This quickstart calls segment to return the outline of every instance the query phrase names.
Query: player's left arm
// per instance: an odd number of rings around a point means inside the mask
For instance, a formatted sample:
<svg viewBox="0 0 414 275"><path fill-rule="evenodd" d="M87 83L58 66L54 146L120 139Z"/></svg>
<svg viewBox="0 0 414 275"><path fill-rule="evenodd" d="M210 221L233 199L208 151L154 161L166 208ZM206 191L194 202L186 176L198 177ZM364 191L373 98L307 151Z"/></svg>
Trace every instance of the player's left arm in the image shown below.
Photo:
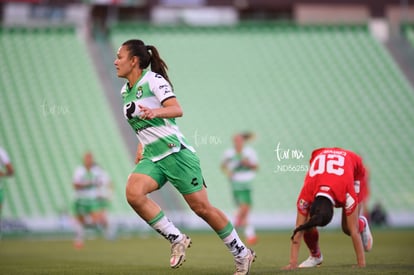
<svg viewBox="0 0 414 275"><path fill-rule="evenodd" d="M152 92L159 101L162 107L152 109L142 105L138 105L140 109L141 113L140 118L143 119L166 118L171 118L182 117L183 113L182 109L177 99L169 82L159 75L156 75L150 83L150 88Z"/></svg>
<svg viewBox="0 0 414 275"><path fill-rule="evenodd" d="M298 259L301 242L301 241L303 237L303 231L298 231L294 236L291 242L290 253L290 257L289 264L281 268L284 270L290 270L298 268ZM296 222L296 226L295 228L303 224L307 221L308 217L303 215L298 210L297 215Z"/></svg>
<svg viewBox="0 0 414 275"><path fill-rule="evenodd" d="M359 230L359 220L358 222L359 215L357 209L355 209L351 214L346 217L348 228L356 255L357 261L357 266L360 267L365 267L366 263L365 262L365 255L362 240L358 228Z"/></svg>
<svg viewBox="0 0 414 275"><path fill-rule="evenodd" d="M228 179L231 179L233 175L233 172L231 168L230 170L229 164L231 161L232 151L229 149L227 149L224 153L222 159L220 167L221 171L226 175Z"/></svg>
<svg viewBox="0 0 414 275"><path fill-rule="evenodd" d="M258 168L258 162L256 152L255 152L252 150L250 150L249 156L244 158L241 160L241 164L245 167L246 167L252 170L257 170Z"/></svg>

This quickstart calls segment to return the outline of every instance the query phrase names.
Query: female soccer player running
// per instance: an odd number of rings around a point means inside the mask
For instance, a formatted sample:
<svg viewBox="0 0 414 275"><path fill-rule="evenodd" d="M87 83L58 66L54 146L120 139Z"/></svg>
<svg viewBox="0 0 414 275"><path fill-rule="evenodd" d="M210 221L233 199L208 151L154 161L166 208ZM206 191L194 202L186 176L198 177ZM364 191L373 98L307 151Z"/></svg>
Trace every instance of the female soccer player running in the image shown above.
<svg viewBox="0 0 414 275"><path fill-rule="evenodd" d="M282 269L290 269L312 267L322 264L323 258L318 241L319 236L316 226L326 226L331 220L333 216L333 207L342 207L342 228L345 234L350 235L356 255L358 267L366 267L364 251L368 251L372 250L373 240L366 218L359 215L359 200L358 195L365 178L365 169L361 158L356 154L350 151L339 148L321 148L313 151L310 162L310 168L306 175L305 180L297 201L297 209L296 228L293 233L291 247L289 264ZM310 251L310 257L298 266L298 257L302 235L306 244Z"/></svg>
<svg viewBox="0 0 414 275"><path fill-rule="evenodd" d="M212 206L209 202L200 167L199 159L178 128L174 118L182 116L183 112L173 92L167 73L167 67L154 46L146 46L142 40L128 40L122 44L117 53L117 57L114 62L118 77L124 78L128 81L121 90L121 94L124 104L124 116L135 132L142 147L142 156L137 157L138 163L128 178L126 189L127 201L139 216L171 243L171 251L170 266L177 269L185 260L186 249L190 247L191 239L180 231L165 215L158 205L146 195L164 186L167 181L171 182L182 195L192 210L209 224L223 241L234 256L236 267L236 274L248 274L251 264L255 258L255 251L246 248L231 224L222 211ZM146 69L151 65L151 70Z"/></svg>
<svg viewBox="0 0 414 275"><path fill-rule="evenodd" d="M100 188L108 178L105 171L99 166L95 164L93 155L89 152L84 154L83 161L83 165L76 168L73 177L73 186L75 190L75 200L74 207L76 222L75 227L76 235L74 243L74 247L79 249L83 247L84 243L85 228L91 226L99 230L105 230L105 237L110 238L111 233L109 229L107 218L101 202L99 199L99 190Z"/></svg>
<svg viewBox="0 0 414 275"><path fill-rule="evenodd" d="M246 242L250 245L256 244L257 238L254 227L249 221L249 215L252 203L252 198L251 194L252 182L256 175L256 172L258 168L258 162L257 155L254 149L245 145L245 142L253 138L253 133L240 133L233 136L233 148L230 148L225 151L221 165L221 169L229 179L232 189L234 199L238 208L235 224L236 228L244 227L244 233L246 238Z"/></svg>

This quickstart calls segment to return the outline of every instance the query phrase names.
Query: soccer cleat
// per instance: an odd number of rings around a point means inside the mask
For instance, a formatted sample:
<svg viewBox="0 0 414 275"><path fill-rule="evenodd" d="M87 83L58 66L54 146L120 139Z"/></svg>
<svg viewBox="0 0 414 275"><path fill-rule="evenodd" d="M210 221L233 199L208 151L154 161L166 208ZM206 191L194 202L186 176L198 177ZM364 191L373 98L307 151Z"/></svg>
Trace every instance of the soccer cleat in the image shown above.
<svg viewBox="0 0 414 275"><path fill-rule="evenodd" d="M80 250L78 249L82 249L84 246L84 242L81 240L75 240L73 244L74 248Z"/></svg>
<svg viewBox="0 0 414 275"><path fill-rule="evenodd" d="M365 223L365 226L362 232L361 233L361 237L363 244L364 249L367 253L368 252L372 249L373 243L373 239L368 223L367 219L363 216L360 216L360 219L363 219Z"/></svg>
<svg viewBox="0 0 414 275"><path fill-rule="evenodd" d="M297 267L302 268L307 268L319 266L321 265L323 261L323 257L321 253L320 257L316 257L310 256Z"/></svg>
<svg viewBox="0 0 414 275"><path fill-rule="evenodd" d="M242 257L235 257L235 261L236 271L234 274L235 275L245 275L249 274L250 269L251 265L255 260L256 259L256 255L254 251L252 249L248 249L248 253L246 256Z"/></svg>
<svg viewBox="0 0 414 275"><path fill-rule="evenodd" d="M171 268L177 268L181 266L185 260L185 255L186 249L190 247L192 243L191 239L187 236L188 235L183 234L183 239L180 241L171 245L171 253L170 264Z"/></svg>

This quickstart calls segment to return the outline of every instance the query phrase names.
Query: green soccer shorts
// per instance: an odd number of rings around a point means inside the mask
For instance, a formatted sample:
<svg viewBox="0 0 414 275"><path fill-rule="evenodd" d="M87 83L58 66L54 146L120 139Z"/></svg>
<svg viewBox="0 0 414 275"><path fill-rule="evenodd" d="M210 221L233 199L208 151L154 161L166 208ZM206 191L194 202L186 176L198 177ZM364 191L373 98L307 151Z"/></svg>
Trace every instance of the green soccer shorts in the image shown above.
<svg viewBox="0 0 414 275"><path fill-rule="evenodd" d="M102 210L100 203L97 199L88 199L84 198L86 199L77 199L75 202L74 207L74 211L77 216L86 216L92 213Z"/></svg>
<svg viewBox="0 0 414 275"><path fill-rule="evenodd" d="M178 152L170 155L158 161L154 162L147 158L144 158L137 164L132 173L144 174L149 176L155 180L160 188L168 181L183 195L190 194L201 190L204 184L204 179L203 179L198 156L194 153L187 149L183 149Z"/></svg>
<svg viewBox="0 0 414 275"><path fill-rule="evenodd" d="M251 191L250 189L246 189L244 190L233 190L233 196L235 201L238 206L242 204L246 204L250 206L252 205Z"/></svg>
<svg viewBox="0 0 414 275"><path fill-rule="evenodd" d="M110 206L110 201L107 199L103 198L99 198L98 197L97 202L98 200L99 210L105 210L109 208Z"/></svg>

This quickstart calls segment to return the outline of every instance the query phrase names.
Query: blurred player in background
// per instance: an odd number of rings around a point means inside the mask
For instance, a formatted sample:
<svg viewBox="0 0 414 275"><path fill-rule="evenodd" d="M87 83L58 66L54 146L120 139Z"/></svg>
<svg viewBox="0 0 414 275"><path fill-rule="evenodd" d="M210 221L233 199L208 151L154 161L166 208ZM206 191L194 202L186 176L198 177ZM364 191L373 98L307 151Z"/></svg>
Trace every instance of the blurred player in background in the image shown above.
<svg viewBox="0 0 414 275"><path fill-rule="evenodd" d="M113 190L113 188L111 180L107 172L105 171L101 168L102 170L101 178L101 182L98 186L98 188L97 199L100 207L99 207L104 220L108 221L107 214L107 210L109 209L111 201Z"/></svg>
<svg viewBox="0 0 414 275"><path fill-rule="evenodd" d="M252 133L240 133L233 136L233 147L225 151L222 162L221 167L222 170L230 182L235 202L238 208L235 219L235 226L243 228L247 243L251 245L256 244L257 238L254 227L249 221L249 215L252 204L252 194L251 196L252 183L256 175L256 172L258 168L258 160L257 155L254 149L246 145L246 142L251 141L254 136Z"/></svg>
<svg viewBox="0 0 414 275"><path fill-rule="evenodd" d="M1 235L1 224L2 208L5 195L5 178L8 177L12 176L14 173L14 169L9 157L9 156L5 150L1 147L0 148L0 237Z"/></svg>
<svg viewBox="0 0 414 275"><path fill-rule="evenodd" d="M113 185L111 179L109 175L106 171L101 168L102 170L101 178L101 182L98 187L98 192L97 199L98 201L100 212L102 224L104 224L105 234L105 238L109 240L113 240L116 238L117 228L113 224L109 222L108 211L110 209L113 192Z"/></svg>
<svg viewBox="0 0 414 275"><path fill-rule="evenodd" d="M370 214L370 222L375 226L387 226L388 224L387 212L385 210L381 202L379 201L377 201L373 206L372 210Z"/></svg>
<svg viewBox="0 0 414 275"><path fill-rule="evenodd" d="M186 251L191 243L191 239L180 231L165 215L159 206L154 201L147 197L148 194L160 188L168 181L180 192L192 210L212 227L228 248L233 255L236 267L236 274L248 274L251 264L255 258L255 253L244 245L233 226L224 213L210 204L201 171L199 159L194 150L188 143L176 124L175 118L183 116L182 109L174 93L167 74L167 67L155 47L146 45L140 40L128 40L122 44L117 53L117 57L114 62L118 77L124 78L128 80L120 92L124 102L124 115L136 134L142 150L142 156L137 157L138 163L128 178L126 193L128 202L138 215L144 220L155 230L171 243L171 251L170 264L171 268L177 268L185 261ZM151 70L146 69L151 65Z"/></svg>
<svg viewBox="0 0 414 275"><path fill-rule="evenodd" d="M73 178L73 186L75 190L75 200L74 209L77 223L76 224L76 236L74 244L75 248L80 248L84 246L85 230L86 227L92 227L99 230L105 230L105 234L109 234L109 229L106 214L101 200L102 196L101 191L105 186L110 181L105 171L95 163L92 153L86 152L83 158L83 165L76 168Z"/></svg>
<svg viewBox="0 0 414 275"><path fill-rule="evenodd" d="M297 209L296 228L293 233L291 247L289 264L282 269L289 269L313 267L322 264L323 257L319 247L319 235L316 226L326 226L331 220L333 216L333 207L342 207L342 229L345 234L350 235L356 255L358 267L366 267L364 250L369 252L372 248L373 240L367 220L364 216L360 216L359 202L360 198L358 196L361 189L361 184L365 184L365 168L360 157L356 154L350 151L339 148L321 148L313 151L310 161L310 168L306 175L305 180L297 201ZM302 235L310 253L310 257L298 266L298 256Z"/></svg>

